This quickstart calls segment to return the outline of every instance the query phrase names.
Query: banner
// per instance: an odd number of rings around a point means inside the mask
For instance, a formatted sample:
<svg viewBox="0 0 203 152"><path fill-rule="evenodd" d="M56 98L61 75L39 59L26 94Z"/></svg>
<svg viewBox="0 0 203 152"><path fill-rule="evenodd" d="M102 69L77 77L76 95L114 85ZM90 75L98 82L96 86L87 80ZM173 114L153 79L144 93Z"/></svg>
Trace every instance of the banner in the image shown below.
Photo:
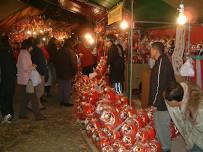
<svg viewBox="0 0 203 152"><path fill-rule="evenodd" d="M186 33L185 26L178 26L176 30L176 34L175 47L172 57L172 62L174 71L176 75L180 75L179 71L181 67L183 64L183 56L185 48L185 37Z"/></svg>
<svg viewBox="0 0 203 152"><path fill-rule="evenodd" d="M108 13L108 25L110 25L111 24L122 20L122 13L123 7L123 3L119 4L118 6Z"/></svg>

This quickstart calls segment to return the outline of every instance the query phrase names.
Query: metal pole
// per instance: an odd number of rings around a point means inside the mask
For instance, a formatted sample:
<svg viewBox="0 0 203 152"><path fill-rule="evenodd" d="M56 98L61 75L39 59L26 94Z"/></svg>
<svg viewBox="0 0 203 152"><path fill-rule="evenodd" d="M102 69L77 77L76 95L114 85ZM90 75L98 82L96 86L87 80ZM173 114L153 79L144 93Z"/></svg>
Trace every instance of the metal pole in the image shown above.
<svg viewBox="0 0 203 152"><path fill-rule="evenodd" d="M133 20L134 22L133 18L134 14L134 7L133 9L134 0L131 0L131 18L130 27L128 39L129 41L129 46L128 61L128 92L129 104L132 105L132 59L133 43L133 31L134 25Z"/></svg>
<svg viewBox="0 0 203 152"><path fill-rule="evenodd" d="M191 33L191 24L189 19L189 21L188 24L189 22L188 27L188 49L187 50L189 54L190 50L189 52L190 49L190 39L191 35L190 37Z"/></svg>
<svg viewBox="0 0 203 152"><path fill-rule="evenodd" d="M134 23L138 23L149 24L157 24L170 25L174 25L177 23L169 22L155 21L134 21Z"/></svg>

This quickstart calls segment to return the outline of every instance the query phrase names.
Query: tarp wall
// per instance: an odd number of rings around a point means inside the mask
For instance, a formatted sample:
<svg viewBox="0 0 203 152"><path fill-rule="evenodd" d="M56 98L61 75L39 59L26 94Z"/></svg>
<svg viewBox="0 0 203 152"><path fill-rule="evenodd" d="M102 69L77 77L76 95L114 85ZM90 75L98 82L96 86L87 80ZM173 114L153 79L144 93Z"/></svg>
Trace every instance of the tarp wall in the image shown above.
<svg viewBox="0 0 203 152"><path fill-rule="evenodd" d="M148 30L148 31L153 38L169 37L175 37L176 32L176 28L174 27L172 28L166 28L156 29L152 29ZM191 28L191 43L196 43L203 42L203 26L199 25L193 25Z"/></svg>

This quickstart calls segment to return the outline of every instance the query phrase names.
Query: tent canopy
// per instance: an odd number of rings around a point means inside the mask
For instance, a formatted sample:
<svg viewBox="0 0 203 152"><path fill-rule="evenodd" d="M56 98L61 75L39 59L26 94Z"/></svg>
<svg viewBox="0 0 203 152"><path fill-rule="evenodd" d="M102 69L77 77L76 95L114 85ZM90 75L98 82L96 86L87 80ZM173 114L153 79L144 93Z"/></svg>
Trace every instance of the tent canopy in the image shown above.
<svg viewBox="0 0 203 152"><path fill-rule="evenodd" d="M2 32L8 32L15 23L21 19L27 16L33 16L38 15L42 13L43 12L39 10L32 7L25 7L27 6L24 7L19 9L18 11L2 20L0 23L0 28Z"/></svg>
<svg viewBox="0 0 203 152"><path fill-rule="evenodd" d="M73 24L78 23L78 24L95 23L100 20L106 17L106 13L123 0L17 0L19 1L13 0L2 0L0 8L0 27L10 27L15 21L19 19L21 15L26 13L15 13L18 11L22 11L22 8L26 8L27 4L32 6L38 9L38 13L42 14L46 17L57 21L69 24ZM177 15L177 8L180 2L179 0L134 0L134 16L136 21L153 21L174 23ZM185 0L184 2L186 9L189 7L194 11L191 12L197 16L195 22L198 23L202 23L203 19L203 11L200 4L203 4L203 0L199 0L193 1L189 0ZM147 27L160 26L160 24L143 24L143 23L139 26ZM130 0L124 0L125 8L130 9ZM30 9L27 13L27 15L31 15L36 13L36 10ZM11 20L11 16L17 16L14 14L18 14L18 18L13 17Z"/></svg>
<svg viewBox="0 0 203 152"><path fill-rule="evenodd" d="M22 8L25 7L25 4L21 3L17 2L19 1L13 0L1 0L0 11L0 20L1 20L7 17L11 14L16 12Z"/></svg>

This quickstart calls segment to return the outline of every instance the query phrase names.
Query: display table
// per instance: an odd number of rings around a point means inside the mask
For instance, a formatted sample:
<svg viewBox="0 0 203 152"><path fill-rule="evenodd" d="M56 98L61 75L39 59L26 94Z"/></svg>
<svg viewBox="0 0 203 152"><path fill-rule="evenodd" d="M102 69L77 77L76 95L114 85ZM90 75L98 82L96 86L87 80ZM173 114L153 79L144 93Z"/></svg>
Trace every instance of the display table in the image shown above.
<svg viewBox="0 0 203 152"><path fill-rule="evenodd" d="M143 71L142 78L142 85L141 100L141 107L143 108L147 108L148 106L148 101L150 86L150 79L151 71L150 69L146 69Z"/></svg>
<svg viewBox="0 0 203 152"><path fill-rule="evenodd" d="M139 88L140 83L142 80L142 76L144 71L148 69L149 69L149 68L148 64L133 64L132 67L132 89ZM127 78L128 80L128 66L126 63L125 68L126 66L125 70L126 68L125 73L125 87L127 90L128 86L127 88L128 85L127 82L128 84Z"/></svg>

